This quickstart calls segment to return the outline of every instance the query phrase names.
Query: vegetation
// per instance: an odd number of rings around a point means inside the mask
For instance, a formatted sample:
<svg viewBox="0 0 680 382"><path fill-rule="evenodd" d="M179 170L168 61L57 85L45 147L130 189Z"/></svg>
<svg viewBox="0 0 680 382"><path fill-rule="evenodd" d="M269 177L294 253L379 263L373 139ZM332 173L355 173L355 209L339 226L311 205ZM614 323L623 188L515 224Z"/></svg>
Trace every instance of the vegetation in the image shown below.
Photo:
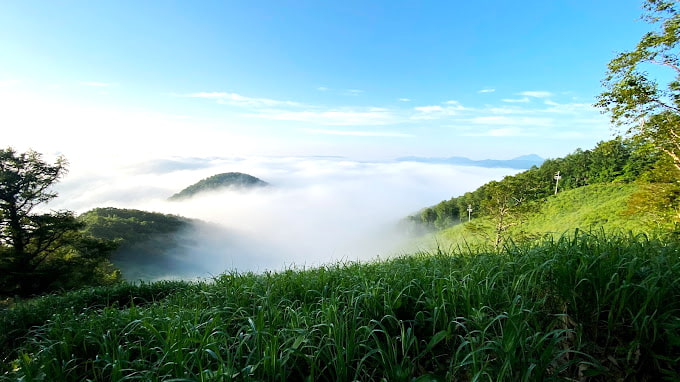
<svg viewBox="0 0 680 382"><path fill-rule="evenodd" d="M608 73L603 83L606 89L599 97L598 106L611 113L612 122L626 127L626 133L641 141L648 143L667 154L676 168L680 170L680 59L677 46L680 42L680 10L677 0L648 0L643 3L646 13L643 18L658 29L647 33L642 37L634 50L618 54L608 65ZM650 66L669 69L671 79L662 83L650 77Z"/></svg>
<svg viewBox="0 0 680 382"><path fill-rule="evenodd" d="M487 241L498 248L504 240L524 231L518 227L531 221L556 194L588 186L602 185L647 184L647 189L654 189L659 192L652 197L648 192L646 199L640 194L630 200L630 213L644 205L647 212L670 218L669 223L680 222L680 201L675 195L680 193L680 187L674 180L677 176L677 171L666 157L652 147L635 140L614 139L610 141L601 142L592 150L577 150L563 158L546 160L540 167L535 167L513 176L508 176L498 182L490 182L475 190L423 210L418 215L409 217L410 221L440 230L468 221L468 209L472 209L470 216L476 224L467 226L468 231L487 237ZM581 228L590 228L597 221L605 221L612 216L601 216L597 218L589 218ZM584 193L585 199L571 201L575 204L597 209ZM665 203L642 203L646 200L664 200ZM562 232L574 227L565 222ZM559 171L559 184L556 178Z"/></svg>
<svg viewBox="0 0 680 382"><path fill-rule="evenodd" d="M179 290L186 290L192 287L190 283L178 281L161 281L153 283L143 283L134 285L127 283L118 283L108 286L89 287L67 292L60 295L56 294L46 295L39 298L14 301L9 309L0 310L0 360L5 360L17 356L16 350L25 342L32 329L43 325L55 315L62 314L67 311L78 312L93 311L107 307L117 307L124 309L133 306L144 306L160 300Z"/></svg>
<svg viewBox="0 0 680 382"><path fill-rule="evenodd" d="M86 226L85 231L94 237L115 242L119 246L111 255L111 262L121 270L124 277L128 280L151 279L167 275L172 269L176 268L175 259L169 255L181 245L179 235L183 232L191 228L194 221L183 217L139 210L110 208L97 208L80 215L79 220Z"/></svg>
<svg viewBox="0 0 680 382"><path fill-rule="evenodd" d="M679 182L680 165L680 57L677 50L680 42L680 9L677 1L648 0L643 3L646 13L643 18L658 28L644 35L634 50L617 55L609 64L608 73L603 83L606 89L599 97L597 105L611 114L612 122L626 128L624 136L607 142L600 142L594 150L578 150L564 158L546 161L539 167L534 167L517 175L504 178L501 182L491 182L473 191L423 210L409 219L433 229L445 229L470 218L481 218L480 224L468 225L467 229L486 236L496 248L515 231L514 227L522 224L556 192L597 184L634 182L646 185L644 190L629 199L629 213L644 211L648 217L652 216L658 226L666 226L664 219L676 225L676 233L680 224ZM660 83L649 75L649 66L658 66L670 69L672 74L667 82ZM592 221L607 220L608 216L601 216Z"/></svg>
<svg viewBox="0 0 680 382"><path fill-rule="evenodd" d="M33 151L18 153L12 148L0 150L0 295L28 295L63 289L116 282L121 276L108 261L108 256L115 246L109 242L96 239L82 232L83 224L77 220L71 211L36 212L41 205L55 198L57 194L48 189L65 174L67 163L63 157L57 158L54 164L45 163L40 154Z"/></svg>
<svg viewBox="0 0 680 382"><path fill-rule="evenodd" d="M666 187L666 184L602 183L561 192L545 200L533 212L525 214L523 223L510 227L504 234L504 238L516 242L527 242L550 235L555 236L577 229L602 231L607 234L622 232L628 232L662 238L667 240L677 236L674 220L668 216L672 210L668 209L663 199L650 198L650 194L671 195L665 191L659 192L658 187ZM493 248L494 220L487 217L482 217L426 235L416 243L420 248L429 248L435 245L446 248L453 246L466 246L486 248ZM651 205L647 208L638 208L637 202L640 198L651 201L657 201L665 206ZM677 200L671 203L677 206Z"/></svg>
<svg viewBox="0 0 680 382"><path fill-rule="evenodd" d="M37 325L27 337L4 342L16 345L4 365L4 380L40 380L46 378L68 381L93 380L326 380L335 381L368 380L412 381L453 380L677 380L680 376L680 261L677 242L667 244L642 237L607 237L579 232L556 240L547 239L535 245L506 245L501 253L467 252L421 254L368 264L348 264L264 274L226 274L207 284L169 283L161 300L129 303L128 295L111 299L101 288L91 301L85 291L34 300L0 312L7 333L13 333L12 324L26 328L20 320L5 318L26 311Z"/></svg>
<svg viewBox="0 0 680 382"><path fill-rule="evenodd" d="M192 197L199 193L214 190L231 187L236 188L252 188L268 186L268 183L260 179L247 174L236 172L230 172L228 173L218 174L201 180L198 182L186 188L170 197L170 200L177 200Z"/></svg>

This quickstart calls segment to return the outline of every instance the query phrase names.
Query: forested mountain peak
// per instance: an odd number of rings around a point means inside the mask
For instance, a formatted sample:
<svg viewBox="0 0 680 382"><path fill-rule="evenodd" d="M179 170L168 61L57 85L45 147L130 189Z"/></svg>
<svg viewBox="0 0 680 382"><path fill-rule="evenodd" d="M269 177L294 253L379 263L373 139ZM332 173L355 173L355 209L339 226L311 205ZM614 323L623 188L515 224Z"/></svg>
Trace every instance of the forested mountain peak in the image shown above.
<svg viewBox="0 0 680 382"><path fill-rule="evenodd" d="M229 172L215 175L201 180L196 183L189 186L170 197L170 200L177 200L191 197L199 193L209 191L225 188L233 188L242 189L255 188L269 186L269 183L248 174L237 172Z"/></svg>

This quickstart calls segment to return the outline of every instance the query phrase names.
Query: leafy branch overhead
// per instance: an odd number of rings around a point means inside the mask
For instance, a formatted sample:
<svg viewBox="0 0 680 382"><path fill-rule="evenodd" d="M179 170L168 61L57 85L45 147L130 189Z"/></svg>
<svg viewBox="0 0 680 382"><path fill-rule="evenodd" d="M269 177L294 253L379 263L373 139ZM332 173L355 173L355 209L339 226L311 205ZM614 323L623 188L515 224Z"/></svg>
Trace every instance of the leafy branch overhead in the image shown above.
<svg viewBox="0 0 680 382"><path fill-rule="evenodd" d="M608 71L603 83L606 90L598 97L597 106L610 113L612 122L619 126L625 127L625 133L653 145L671 157L676 168L680 170L680 59L678 48L680 41L680 11L677 1L649 0L644 4L646 13L642 18L657 29L647 33L641 39L634 50L618 54L608 65ZM655 79L650 73L657 74Z"/></svg>

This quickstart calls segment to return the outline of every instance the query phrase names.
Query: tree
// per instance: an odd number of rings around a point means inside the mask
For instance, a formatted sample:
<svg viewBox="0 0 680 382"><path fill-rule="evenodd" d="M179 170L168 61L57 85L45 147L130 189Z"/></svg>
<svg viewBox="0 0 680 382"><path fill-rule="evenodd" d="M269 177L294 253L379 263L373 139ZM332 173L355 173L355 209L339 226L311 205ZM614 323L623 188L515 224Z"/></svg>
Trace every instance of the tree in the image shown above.
<svg viewBox="0 0 680 382"><path fill-rule="evenodd" d="M506 238L507 231L511 228L519 225L524 222L534 206L531 202L530 197L535 193L536 189L522 177L514 176L507 176L501 181L492 181L481 187L484 197L480 203L486 217L488 215L490 227L485 222L466 225L468 230L487 238L497 251Z"/></svg>
<svg viewBox="0 0 680 382"><path fill-rule="evenodd" d="M677 0L647 0L644 4L645 13L643 19L658 29L644 35L634 50L618 54L608 65L608 71L603 83L606 89L598 98L596 105L611 113L612 122L619 126L626 126L625 134L652 144L671 158L676 169L680 170L680 58L678 48L680 41L680 9ZM661 82L651 77L651 72L656 73ZM662 68L668 71L668 75L662 72Z"/></svg>
<svg viewBox="0 0 680 382"><path fill-rule="evenodd" d="M114 247L110 243L87 236L80 232L85 225L77 220L71 211L38 212L38 207L55 198L57 194L49 189L66 173L67 161L59 156L53 164L46 163L38 152L18 153L11 148L0 150L0 294L33 294L61 288L69 288L87 284L101 283L105 280L115 281L121 277L106 260Z"/></svg>

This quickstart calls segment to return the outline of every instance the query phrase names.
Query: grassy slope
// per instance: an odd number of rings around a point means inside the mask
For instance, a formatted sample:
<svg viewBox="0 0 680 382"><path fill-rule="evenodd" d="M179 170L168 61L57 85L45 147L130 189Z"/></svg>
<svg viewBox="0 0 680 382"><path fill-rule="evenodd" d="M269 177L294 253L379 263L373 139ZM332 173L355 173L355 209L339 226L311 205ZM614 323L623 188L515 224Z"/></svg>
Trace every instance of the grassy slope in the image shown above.
<svg viewBox="0 0 680 382"><path fill-rule="evenodd" d="M588 231L592 229L603 230L607 232L618 232L649 233L655 229L653 225L645 223L643 217L639 215L635 216L628 213L628 201L635 193L640 191L641 187L636 184L597 184L567 191L547 199L541 206L538 212L529 217L521 226L509 231L511 235L516 234L521 230L533 236L541 236L548 233L559 235L572 231L577 228ZM465 229L466 224L460 224L431 235L420 241L419 246L427 248L436 245L444 247L463 245L477 245L484 242L483 238L473 234Z"/></svg>
<svg viewBox="0 0 680 382"><path fill-rule="evenodd" d="M642 232L651 228L640 224L638 219L630 216L626 213L629 207L628 200L640 187L635 184L598 184L568 191L549 198L537 215L531 217L522 229L532 233L552 233L561 234L576 228L587 229L602 227L605 231Z"/></svg>
<svg viewBox="0 0 680 382"><path fill-rule="evenodd" d="M680 378L680 246L640 238L602 237L582 234L525 246L506 247L503 253L443 253L421 254L368 264L347 264L261 275L235 274L221 276L212 283L188 284L166 284L171 290L156 301L125 302L127 290L110 305L111 295L100 292L101 301L90 301L88 290L17 305L12 310L0 311L4 333L25 325L22 314L40 313L42 318L31 317L36 327L27 339L11 342L18 348L4 364L4 380L41 380L46 376L53 380L196 380L309 380L332 381L369 380L409 381L478 380L579 380L592 376L600 380L655 380Z"/></svg>

